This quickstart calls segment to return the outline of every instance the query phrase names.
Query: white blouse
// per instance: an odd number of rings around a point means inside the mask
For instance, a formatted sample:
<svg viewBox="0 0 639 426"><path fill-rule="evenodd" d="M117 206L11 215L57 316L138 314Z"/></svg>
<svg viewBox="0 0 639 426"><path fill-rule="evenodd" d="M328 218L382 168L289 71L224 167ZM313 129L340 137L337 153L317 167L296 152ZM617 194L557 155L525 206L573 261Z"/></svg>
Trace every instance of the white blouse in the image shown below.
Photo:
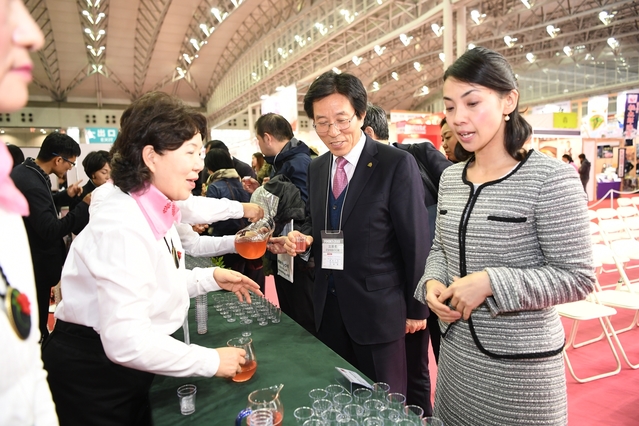
<svg viewBox="0 0 639 426"><path fill-rule="evenodd" d="M60 320L93 328L100 336L106 355L115 363L143 371L172 376L213 376L219 367L219 356L216 350L182 342L170 336L183 324L188 311L190 297L220 289L213 277L213 268L196 268L191 271L184 268L184 251L176 227L172 226L164 238L156 240L142 212L133 198L111 185L106 184L96 190L92 200L90 223L73 242L62 272L62 302L58 305L55 316ZM179 270L176 266L171 251L172 246L180 253Z"/></svg>

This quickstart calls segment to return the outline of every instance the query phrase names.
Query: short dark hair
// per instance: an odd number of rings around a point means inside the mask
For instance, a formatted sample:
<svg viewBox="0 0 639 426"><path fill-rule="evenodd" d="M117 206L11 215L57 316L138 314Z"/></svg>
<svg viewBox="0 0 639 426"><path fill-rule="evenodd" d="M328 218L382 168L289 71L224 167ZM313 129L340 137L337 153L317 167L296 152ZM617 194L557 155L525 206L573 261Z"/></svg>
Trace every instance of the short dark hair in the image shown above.
<svg viewBox="0 0 639 426"><path fill-rule="evenodd" d="M206 143L205 147L206 151L214 148L222 149L229 153L229 149L228 148L224 142L220 140L211 140Z"/></svg>
<svg viewBox="0 0 639 426"><path fill-rule="evenodd" d="M445 125L447 124L446 117L442 118L442 119L440 123L440 128L441 128Z"/></svg>
<svg viewBox="0 0 639 426"><path fill-rule="evenodd" d="M212 148L206 155L204 162L205 162L205 165L209 171L214 172L221 169L234 169L234 164L232 159L227 152L220 148Z"/></svg>
<svg viewBox="0 0 639 426"><path fill-rule="evenodd" d="M39 152L37 156L37 159L45 162L50 160L57 156L68 158L80 156L81 152L79 144L72 138L66 134L54 132L46 136L42 144Z"/></svg>
<svg viewBox="0 0 639 426"><path fill-rule="evenodd" d="M582 153L578 155L578 158L582 161L586 159L586 158L585 154Z"/></svg>
<svg viewBox="0 0 639 426"><path fill-rule="evenodd" d="M566 154L565 154L561 156L563 157L561 158L568 160L569 163L573 163L573 159L570 155Z"/></svg>
<svg viewBox="0 0 639 426"><path fill-rule="evenodd" d="M108 151L102 150L94 151L87 154L87 156L83 159L82 164L86 175L90 178L98 171L102 169L106 165L104 164L110 163L110 155Z"/></svg>
<svg viewBox="0 0 639 426"><path fill-rule="evenodd" d="M483 47L477 47L467 51L452 64L444 73L444 81L450 78L466 83L483 86L496 92L501 96L505 96L513 90L518 90L517 79L511 67L504 56L497 52ZM505 124L505 147L508 153L515 159L521 161L525 155L521 150L524 144L532 134L532 127L519 112L519 99L514 110L509 114L510 118Z"/></svg>
<svg viewBox="0 0 639 426"><path fill-rule="evenodd" d="M115 185L125 192L134 192L144 189L153 176L143 160L142 152L145 146L152 146L156 153L162 154L166 151L173 151L179 149L185 141L192 139L198 133L204 137L207 133L207 125L206 118L201 114L185 104L179 99L162 92L149 92L132 103L122 115L120 122L121 129L112 149L111 176Z"/></svg>
<svg viewBox="0 0 639 426"><path fill-rule="evenodd" d="M22 163L25 159L24 153L22 151L18 146L11 144L7 143L6 145L12 157L13 163L12 169L13 168Z"/></svg>
<svg viewBox="0 0 639 426"><path fill-rule="evenodd" d="M389 139L389 134L388 123L386 113L384 109L378 106L369 103L367 107L366 114L364 119L363 124L361 129L364 130L365 128L370 126L373 131L378 138L385 141Z"/></svg>
<svg viewBox="0 0 639 426"><path fill-rule="evenodd" d="M309 118L314 119L313 103L333 94L338 93L347 97L357 116L360 120L365 115L367 106L367 93L365 88L360 79L351 74L345 73L338 74L333 71L328 71L319 76L310 86L304 98L304 110Z"/></svg>
<svg viewBox="0 0 639 426"><path fill-rule="evenodd" d="M255 128L256 134L262 137L267 133L274 137L278 141L290 141L294 136L292 128L289 122L281 115L273 113L267 113L258 118L255 124Z"/></svg>

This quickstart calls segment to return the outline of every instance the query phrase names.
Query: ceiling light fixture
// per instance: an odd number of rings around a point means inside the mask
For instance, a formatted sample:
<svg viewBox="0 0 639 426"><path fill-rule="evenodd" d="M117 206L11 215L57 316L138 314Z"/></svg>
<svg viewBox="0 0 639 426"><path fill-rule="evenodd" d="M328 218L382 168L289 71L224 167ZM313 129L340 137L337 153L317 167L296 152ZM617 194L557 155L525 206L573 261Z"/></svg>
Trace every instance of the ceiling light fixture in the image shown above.
<svg viewBox="0 0 639 426"><path fill-rule="evenodd" d="M419 96L424 96L429 94L429 88L426 86L422 86Z"/></svg>
<svg viewBox="0 0 639 426"><path fill-rule="evenodd" d="M399 76L397 72L392 72L391 75L392 78L397 81L399 80Z"/></svg>
<svg viewBox="0 0 639 426"><path fill-rule="evenodd" d="M326 35L328 31L328 30L323 24L318 22L319 23L315 23L315 28L319 31L321 35Z"/></svg>
<svg viewBox="0 0 639 426"><path fill-rule="evenodd" d="M378 91L380 88L380 86L378 82L376 81L375 80L372 84L372 90L370 91L374 92Z"/></svg>
<svg viewBox="0 0 639 426"><path fill-rule="evenodd" d="M617 51L619 49L620 45L618 41L613 37L611 37L607 39L607 43L613 51Z"/></svg>
<svg viewBox="0 0 639 426"><path fill-rule="evenodd" d="M533 1L525 0L521 0L521 1L527 9L531 9L534 5L534 3Z"/></svg>
<svg viewBox="0 0 639 426"><path fill-rule="evenodd" d="M339 68L335 67L331 70L335 73L339 75L340 73L341 75L341 70Z"/></svg>
<svg viewBox="0 0 639 426"><path fill-rule="evenodd" d="M399 37L401 42L406 46L408 46L413 39L413 37L412 36L408 36L405 34L400 34L400 36Z"/></svg>
<svg viewBox="0 0 639 426"><path fill-rule="evenodd" d="M352 62L357 66L359 66L361 64L362 60L362 58L355 55L352 58Z"/></svg>
<svg viewBox="0 0 639 426"><path fill-rule="evenodd" d="M511 48L514 46L518 39L512 37L508 35L503 38L503 39L506 45L510 48Z"/></svg>
<svg viewBox="0 0 639 426"><path fill-rule="evenodd" d="M345 9L341 9L340 12L341 16L342 15L348 24L352 23L354 21L355 17L354 15L351 15L350 11L349 11Z"/></svg>
<svg viewBox="0 0 639 426"><path fill-rule="evenodd" d="M530 52L526 54L526 59L531 63L535 62L536 58L536 54L535 56L532 52Z"/></svg>
<svg viewBox="0 0 639 426"><path fill-rule="evenodd" d="M386 49L386 47L378 46L380 45L375 45L374 47L374 51L379 55L377 56L381 56Z"/></svg>
<svg viewBox="0 0 639 426"><path fill-rule="evenodd" d="M422 65L418 62L414 62L413 67L414 65L415 70L419 72L422 70Z"/></svg>
<svg viewBox="0 0 639 426"><path fill-rule="evenodd" d="M475 48L476 46L475 44L471 43L469 43L468 46L468 50L471 50Z"/></svg>
<svg viewBox="0 0 639 426"><path fill-rule="evenodd" d="M479 25L483 22L486 17L486 14L483 14L477 10L472 10L470 13L471 20L477 25Z"/></svg>
<svg viewBox="0 0 639 426"><path fill-rule="evenodd" d="M573 55L573 51L571 47L569 46L565 46L563 49L564 54L569 57L571 57Z"/></svg>
<svg viewBox="0 0 639 426"><path fill-rule="evenodd" d="M614 13L610 14L606 11L601 11L598 15L599 18L602 23L607 26L611 23L613 18L616 13L617 12L612 12Z"/></svg>
<svg viewBox="0 0 639 426"><path fill-rule="evenodd" d="M548 25L546 28L547 33L549 34L551 38L553 38L557 37L558 33L560 32L560 28L555 27L552 25Z"/></svg>
<svg viewBox="0 0 639 426"><path fill-rule="evenodd" d="M219 9L214 7L214 8L211 9L211 12L221 24L222 20L223 22L223 17Z"/></svg>
<svg viewBox="0 0 639 426"><path fill-rule="evenodd" d="M444 26L440 26L436 23L431 24L431 28L434 33L437 37L441 37L443 33L444 29Z"/></svg>
<svg viewBox="0 0 639 426"><path fill-rule="evenodd" d="M438 56L439 56L439 59L443 62L445 62L445 54L442 52L440 52Z"/></svg>

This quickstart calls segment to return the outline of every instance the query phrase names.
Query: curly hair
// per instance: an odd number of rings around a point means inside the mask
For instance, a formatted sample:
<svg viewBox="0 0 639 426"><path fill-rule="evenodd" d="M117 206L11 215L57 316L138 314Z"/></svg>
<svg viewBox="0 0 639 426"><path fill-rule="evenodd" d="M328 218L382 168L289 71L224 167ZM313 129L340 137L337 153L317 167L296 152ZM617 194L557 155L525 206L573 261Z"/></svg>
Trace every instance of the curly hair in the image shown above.
<svg viewBox="0 0 639 426"><path fill-rule="evenodd" d="M173 151L179 149L185 141L192 139L198 133L206 139L207 131L207 122L204 116L185 104L177 98L162 92L150 92L133 102L121 116L120 125L120 132L111 151L111 177L115 185L125 192L134 192L144 189L151 180L152 174L144 162L142 153L145 146L152 146L155 152L161 155L166 151Z"/></svg>

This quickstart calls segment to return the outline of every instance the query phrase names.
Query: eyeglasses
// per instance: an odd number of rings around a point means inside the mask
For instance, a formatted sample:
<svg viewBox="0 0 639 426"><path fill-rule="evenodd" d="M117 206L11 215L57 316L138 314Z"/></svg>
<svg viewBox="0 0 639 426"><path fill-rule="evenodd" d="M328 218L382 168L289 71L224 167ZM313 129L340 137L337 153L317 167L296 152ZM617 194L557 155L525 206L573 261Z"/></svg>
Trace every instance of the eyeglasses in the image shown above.
<svg viewBox="0 0 639 426"><path fill-rule="evenodd" d="M318 135L324 135L328 133L330 129L330 126L334 126L338 131L345 130L349 128L352 121L356 116L356 112L350 119L343 119L337 120L333 123L324 122L318 123L313 123L313 127Z"/></svg>
<svg viewBox="0 0 639 426"><path fill-rule="evenodd" d="M63 156L58 154L54 152L52 152L52 155L57 156L59 156L61 158L66 162L70 164L74 167L76 166L76 163L71 161Z"/></svg>

